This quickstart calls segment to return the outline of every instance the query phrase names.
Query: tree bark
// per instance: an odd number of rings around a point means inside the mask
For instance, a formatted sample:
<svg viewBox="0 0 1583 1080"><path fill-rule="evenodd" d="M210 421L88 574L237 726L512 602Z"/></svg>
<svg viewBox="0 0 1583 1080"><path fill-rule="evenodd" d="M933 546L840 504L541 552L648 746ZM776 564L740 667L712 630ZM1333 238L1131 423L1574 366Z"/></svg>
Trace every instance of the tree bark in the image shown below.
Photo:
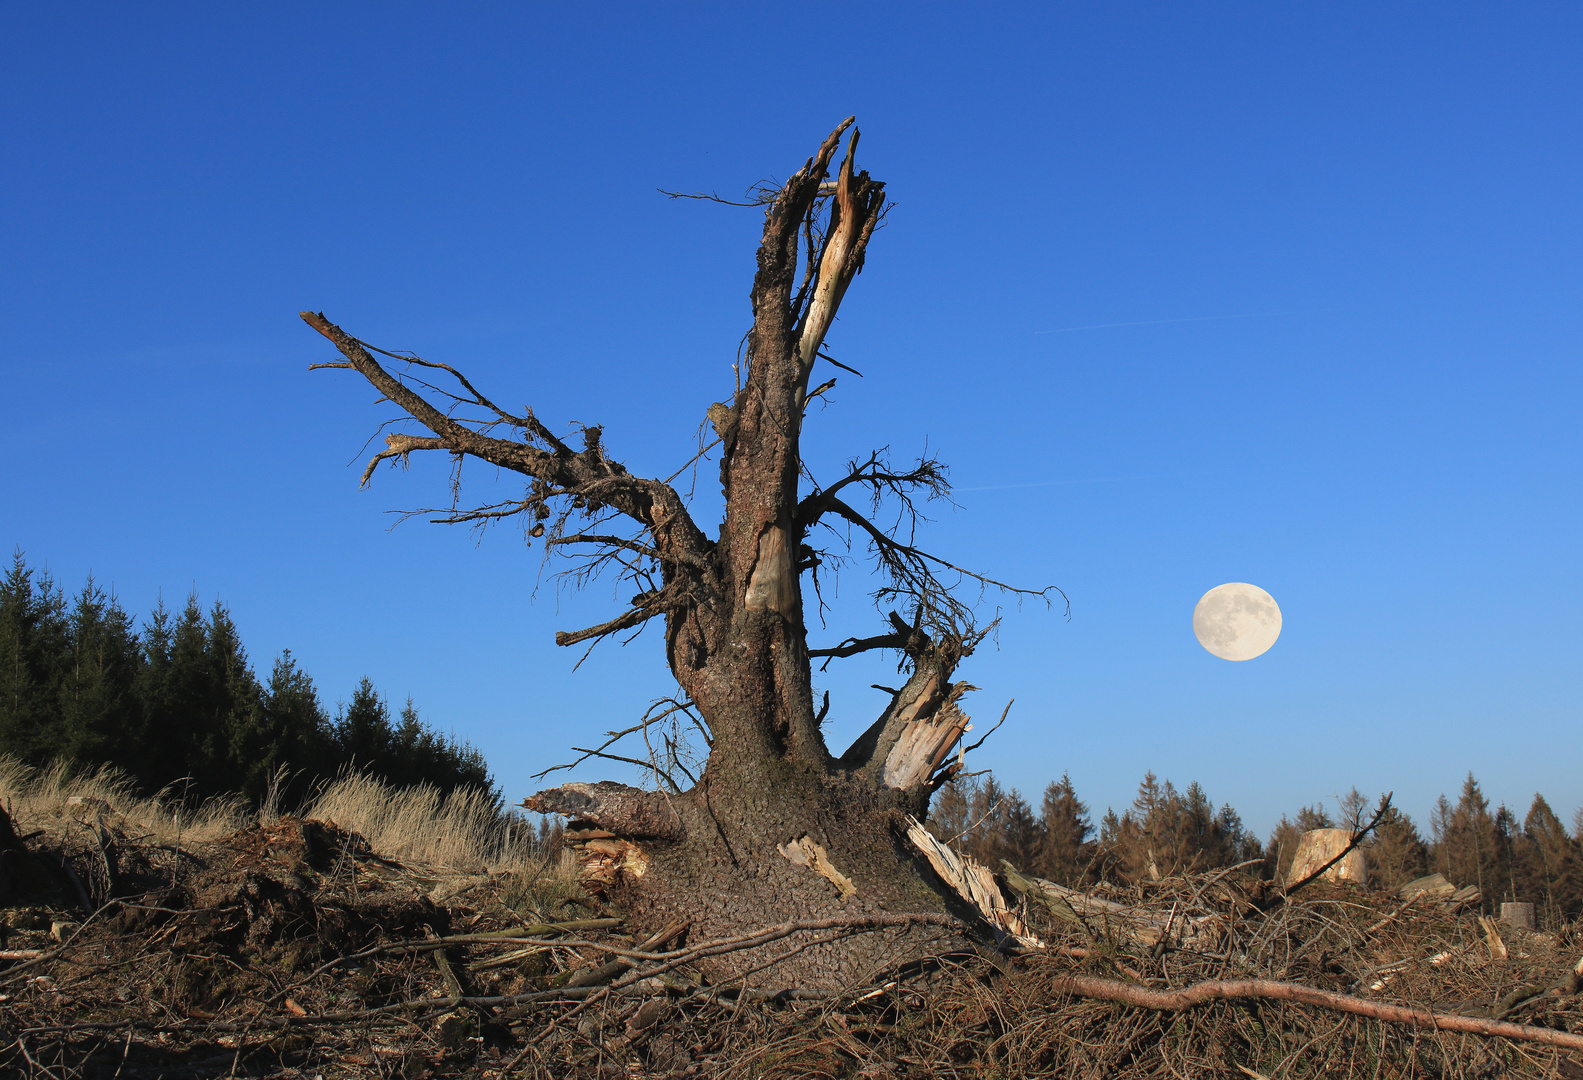
<svg viewBox="0 0 1583 1080"><path fill-rule="evenodd" d="M590 566L620 562L640 590L629 610L596 627L556 635L561 644L592 640L661 619L667 662L711 743L703 776L687 791L651 792L610 784L570 784L534 795L525 805L573 818L568 837L584 859L584 880L651 930L685 920L698 937L719 937L775 919L951 912L973 921L975 909L944 884L908 837L908 817L924 817L932 788L962 763L945 764L968 724L953 671L983 635L935 572L967 573L876 526L851 506L851 490L898 501L904 523L913 523L911 496L944 493L943 472L932 460L897 472L877 452L830 486L805 491L800 441L811 373L884 209L884 185L855 168L858 133L848 118L765 204L765 218L751 294L753 324L746 341L745 376L732 400L706 410L720 441L725 514L715 541L694 523L684 499L666 483L634 477L607 455L600 428L587 428L576 451L529 412L517 417L498 408L452 368L408 357L385 356L449 373L459 386L450 399L493 415L490 424L458 422L375 358L375 351L316 313L302 318L337 346L345 361L320 366L353 368L431 434L389 434L364 479L383 461L434 450L483 459L529 479L521 502L442 511L441 521L484 521L524 514L531 534L562 550L587 551ZM856 742L837 757L825 743L814 706L803 585L824 560L812 537L827 515L861 538L885 579L879 597L906 610L889 614L890 632L817 651L831 659L879 647L896 650L910 674L889 705ZM762 950L718 957L715 976L759 983L839 986L938 943L939 927L923 926L810 943L768 968ZM613 535L610 513L626 517L635 535ZM842 135L851 128L844 159L829 178ZM575 518L602 522L585 530L568 524ZM516 439L490 433L504 424Z"/></svg>

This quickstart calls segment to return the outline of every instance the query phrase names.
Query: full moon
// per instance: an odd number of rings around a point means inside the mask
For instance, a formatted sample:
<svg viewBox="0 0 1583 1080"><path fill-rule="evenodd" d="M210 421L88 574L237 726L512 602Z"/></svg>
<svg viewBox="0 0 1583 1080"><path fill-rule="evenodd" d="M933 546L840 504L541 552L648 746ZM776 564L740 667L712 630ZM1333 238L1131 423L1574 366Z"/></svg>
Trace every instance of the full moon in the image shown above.
<svg viewBox="0 0 1583 1080"><path fill-rule="evenodd" d="M1193 617L1194 634L1205 649L1219 658L1234 661L1244 661L1260 656L1274 644L1281 631L1282 617L1279 607L1268 592L1248 583L1234 582L1220 585L1204 594L1195 607Z"/></svg>

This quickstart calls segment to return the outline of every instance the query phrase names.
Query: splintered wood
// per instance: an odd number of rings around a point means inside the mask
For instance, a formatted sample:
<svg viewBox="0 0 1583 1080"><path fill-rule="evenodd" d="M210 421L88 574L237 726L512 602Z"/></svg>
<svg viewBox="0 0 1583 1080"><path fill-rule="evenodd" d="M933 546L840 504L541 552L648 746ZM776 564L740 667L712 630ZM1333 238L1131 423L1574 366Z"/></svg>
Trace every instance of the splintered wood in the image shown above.
<svg viewBox="0 0 1583 1080"><path fill-rule="evenodd" d="M939 766L967 728L970 720L957 704L963 692L970 688L965 684L959 683L952 687L944 702L935 710L925 713L924 707L935 694L931 691L920 694L914 707L922 714L907 720L886 758L882 773L882 782L892 788L905 790L928 779Z"/></svg>
<svg viewBox="0 0 1583 1080"><path fill-rule="evenodd" d="M855 885L835 868L825 849L805 835L797 840L778 846L780 854L795 865L804 866L818 873L836 886L842 902L858 893Z"/></svg>
<svg viewBox="0 0 1583 1080"><path fill-rule="evenodd" d="M986 922L998 932L1027 948L1043 948L1042 942L1030 932L1022 920L1008 905L991 871L975 861L958 853L934 837L915 819L909 819L908 839L927 859L941 879L978 910Z"/></svg>
<svg viewBox="0 0 1583 1080"><path fill-rule="evenodd" d="M648 869L648 861L645 853L639 845L618 837L606 830L574 825L565 832L565 844L574 851L580 864L579 883L584 889L595 895L606 895L624 877L631 881L641 878Z"/></svg>

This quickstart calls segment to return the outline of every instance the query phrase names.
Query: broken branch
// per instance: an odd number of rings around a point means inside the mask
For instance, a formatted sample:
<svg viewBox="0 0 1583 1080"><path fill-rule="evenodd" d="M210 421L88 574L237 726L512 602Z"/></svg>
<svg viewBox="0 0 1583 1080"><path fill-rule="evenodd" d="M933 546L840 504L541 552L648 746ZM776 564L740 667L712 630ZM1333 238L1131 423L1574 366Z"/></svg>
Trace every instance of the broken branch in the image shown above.
<svg viewBox="0 0 1583 1080"><path fill-rule="evenodd" d="M1071 975L1054 980L1052 987L1055 991L1159 1011L1179 1012L1217 1000L1262 999L1290 1001L1344 1013L1423 1028L1526 1041L1583 1050L1583 1035L1551 1029L1371 1001L1298 984L1257 979L1204 981L1178 990L1160 990L1093 976Z"/></svg>

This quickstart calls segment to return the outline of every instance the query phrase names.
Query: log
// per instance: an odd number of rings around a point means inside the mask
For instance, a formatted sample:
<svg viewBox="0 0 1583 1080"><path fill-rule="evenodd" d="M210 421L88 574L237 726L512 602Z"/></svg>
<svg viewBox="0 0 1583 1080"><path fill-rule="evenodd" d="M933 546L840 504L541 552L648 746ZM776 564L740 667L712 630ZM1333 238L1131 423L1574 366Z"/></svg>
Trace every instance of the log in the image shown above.
<svg viewBox="0 0 1583 1080"><path fill-rule="evenodd" d="M1352 842L1353 833L1346 829L1320 829L1304 832L1285 881L1288 888L1310 876L1322 866L1333 859ZM1367 879L1367 864L1362 848L1354 848L1321 875L1321 880L1340 883L1366 884Z"/></svg>
<svg viewBox="0 0 1583 1080"><path fill-rule="evenodd" d="M1227 921L1225 915L1216 914L1188 917L1173 912L1127 906L1097 898L1047 880L1024 875L1008 862L1002 860L1003 874L1009 886L1020 894L1040 900L1059 919L1075 924L1093 941L1097 931L1104 936L1121 936L1151 948L1161 942L1176 948L1201 950L1215 947L1220 943Z"/></svg>
<svg viewBox="0 0 1583 1080"><path fill-rule="evenodd" d="M1439 872L1411 881L1400 887L1399 895L1406 899L1422 893L1433 899L1448 899L1458 891L1456 886Z"/></svg>
<svg viewBox="0 0 1583 1080"><path fill-rule="evenodd" d="M591 824L619 836L676 841L686 838L686 829L670 798L661 792L648 791L606 781L593 784L570 783L532 795L522 802L526 808L542 814L554 813Z"/></svg>

